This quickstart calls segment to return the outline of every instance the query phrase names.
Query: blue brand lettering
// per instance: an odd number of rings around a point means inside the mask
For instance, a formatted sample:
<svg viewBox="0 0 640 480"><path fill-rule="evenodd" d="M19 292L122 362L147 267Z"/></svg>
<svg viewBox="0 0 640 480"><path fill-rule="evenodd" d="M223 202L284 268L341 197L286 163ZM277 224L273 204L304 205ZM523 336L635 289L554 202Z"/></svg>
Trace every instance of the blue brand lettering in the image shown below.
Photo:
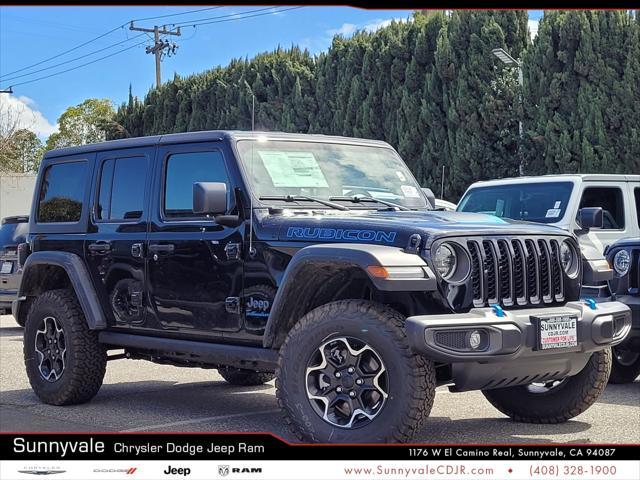
<svg viewBox="0 0 640 480"><path fill-rule="evenodd" d="M287 237L291 238L307 240L338 240L387 243L393 243L398 232L389 232L373 230L340 229L322 228L298 227L289 227L287 233Z"/></svg>

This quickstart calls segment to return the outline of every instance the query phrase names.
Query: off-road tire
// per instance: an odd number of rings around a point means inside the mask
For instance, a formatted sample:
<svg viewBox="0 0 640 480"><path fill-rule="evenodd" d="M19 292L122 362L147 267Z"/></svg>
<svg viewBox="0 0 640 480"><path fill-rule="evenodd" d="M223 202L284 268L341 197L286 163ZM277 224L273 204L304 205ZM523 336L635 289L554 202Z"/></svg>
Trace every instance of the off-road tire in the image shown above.
<svg viewBox="0 0 640 480"><path fill-rule="evenodd" d="M45 403L55 405L69 405L87 402L96 395L102 384L105 373L107 356L106 351L99 343L97 334L89 329L84 315L73 292L68 290L61 289L46 292L39 296L30 308L25 327L24 338L24 355L26 371L31 385L37 396ZM67 352L64 370L59 379L53 382L45 380L40 373L38 366L39 362L35 347L36 332L45 316L53 316L61 326L64 332Z"/></svg>
<svg viewBox="0 0 640 480"><path fill-rule="evenodd" d="M624 384L633 382L640 374L640 354L633 363L626 365L619 362L616 356L615 349L617 347L613 347L612 363L611 372L609 379L609 383L616 384Z"/></svg>
<svg viewBox="0 0 640 480"><path fill-rule="evenodd" d="M487 390L482 392L489 402L498 410L516 421L526 423L551 424L563 423L587 410L598 398L606 386L611 368L611 350L607 348L592 355L586 365L577 375L567 378L561 383L547 392L541 393L531 393L526 386L519 386L499 389Z"/></svg>
<svg viewBox="0 0 640 480"><path fill-rule="evenodd" d="M218 373L224 378L227 383L237 386L257 386L269 382L275 378L275 374L267 372L258 372L250 370L230 367L218 368Z"/></svg>
<svg viewBox="0 0 640 480"><path fill-rule="evenodd" d="M16 322L20 327L24 328L25 324L25 317L23 316L20 318L15 318Z"/></svg>
<svg viewBox="0 0 640 480"><path fill-rule="evenodd" d="M404 327L405 317L389 307L368 301L358 300L343 300L321 306L306 314L290 331L281 349L276 374L277 399L285 420L294 435L301 440L314 442L363 443L409 442L415 436L430 413L435 396L436 381L435 368L432 362L412 352L407 341ZM306 392L306 368L313 352L330 339L340 337L353 337L365 342L379 353L388 373L388 398L377 416L367 424L358 428L342 428L326 422L313 408Z"/></svg>

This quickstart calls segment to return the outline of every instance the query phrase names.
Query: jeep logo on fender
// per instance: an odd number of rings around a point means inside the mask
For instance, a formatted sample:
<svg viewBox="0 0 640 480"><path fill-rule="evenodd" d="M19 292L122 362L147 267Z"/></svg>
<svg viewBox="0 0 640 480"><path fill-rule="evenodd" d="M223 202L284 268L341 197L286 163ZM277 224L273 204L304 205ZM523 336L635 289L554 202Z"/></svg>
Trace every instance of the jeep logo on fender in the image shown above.
<svg viewBox="0 0 640 480"><path fill-rule="evenodd" d="M346 229L320 228L298 227L289 227L287 233L287 237L291 238L307 240L333 240L356 241L368 242L393 243L398 232L389 232L374 230Z"/></svg>

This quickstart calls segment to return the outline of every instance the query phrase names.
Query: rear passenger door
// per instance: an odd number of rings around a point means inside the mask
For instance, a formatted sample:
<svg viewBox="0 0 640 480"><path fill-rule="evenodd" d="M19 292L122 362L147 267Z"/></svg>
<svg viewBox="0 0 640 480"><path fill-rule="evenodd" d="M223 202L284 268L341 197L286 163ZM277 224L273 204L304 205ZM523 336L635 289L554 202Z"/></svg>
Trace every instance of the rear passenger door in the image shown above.
<svg viewBox="0 0 640 480"><path fill-rule="evenodd" d="M141 149L131 149L99 153L96 160L89 230L85 243L85 256L97 291L105 312L111 312L108 322L113 326L127 328L145 328L144 290L145 276L144 246L148 223L148 195L154 147Z"/></svg>
<svg viewBox="0 0 640 480"><path fill-rule="evenodd" d="M241 257L244 226L230 227L217 224L214 219L195 215L193 211L193 183L198 182L222 182L227 184L229 213L238 212L233 193L234 185L226 157L232 155L220 142L160 146L158 150L151 223L148 238L148 293L152 314L161 328L199 336L212 337L221 336L224 332L239 331L241 323L237 302L242 290L242 264Z"/></svg>

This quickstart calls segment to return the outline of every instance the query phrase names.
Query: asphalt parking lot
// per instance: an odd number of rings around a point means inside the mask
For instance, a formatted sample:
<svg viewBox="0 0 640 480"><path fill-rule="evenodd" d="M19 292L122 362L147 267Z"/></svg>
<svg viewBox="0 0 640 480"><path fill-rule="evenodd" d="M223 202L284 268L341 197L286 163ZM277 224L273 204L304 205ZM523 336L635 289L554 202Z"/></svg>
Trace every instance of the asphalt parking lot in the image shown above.
<svg viewBox="0 0 640 480"><path fill-rule="evenodd" d="M288 440L294 440L284 426L278 410L273 383L258 387L232 387L225 383L215 370L190 369L158 365L143 361L119 360L109 362L104 384L98 395L88 404L66 407L55 407L41 404L30 388L22 362L22 331L10 316L1 316L0 321L0 431L89 431L93 432L108 431L150 432L155 431L251 431L272 432ZM640 380L631 385L609 385L597 404L581 415L563 425L530 425L513 422L494 409L479 392L453 394L440 387L431 415L416 441L428 443L640 443Z"/></svg>

